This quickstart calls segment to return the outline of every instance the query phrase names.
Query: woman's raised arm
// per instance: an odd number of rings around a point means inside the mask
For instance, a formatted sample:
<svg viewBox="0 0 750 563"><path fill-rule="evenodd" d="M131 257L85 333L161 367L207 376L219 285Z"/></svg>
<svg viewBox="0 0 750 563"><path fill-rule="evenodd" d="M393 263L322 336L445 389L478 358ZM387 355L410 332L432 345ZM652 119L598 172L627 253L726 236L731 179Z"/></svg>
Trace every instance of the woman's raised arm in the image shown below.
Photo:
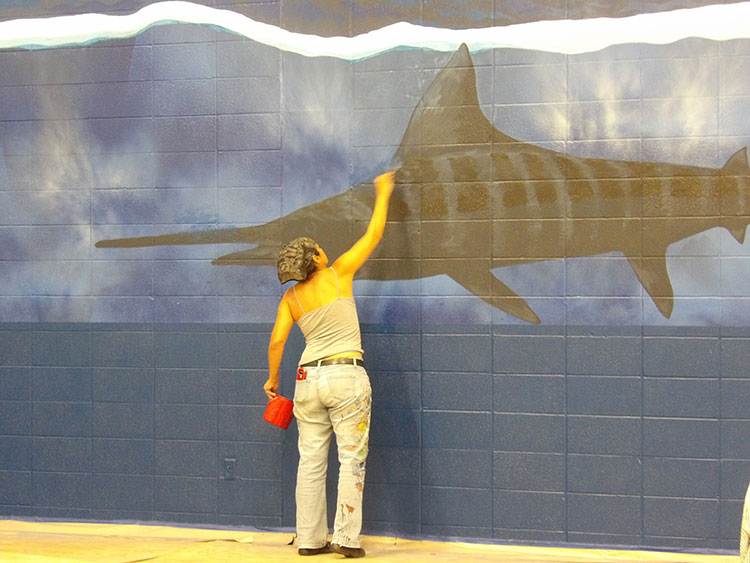
<svg viewBox="0 0 750 563"><path fill-rule="evenodd" d="M376 193L376 197L372 215L366 232L354 245L334 262L333 266L338 275L345 277L353 277L356 272L368 259L381 240L384 232L388 211L389 201L395 185L395 172L388 172L377 176L374 180L374 186Z"/></svg>

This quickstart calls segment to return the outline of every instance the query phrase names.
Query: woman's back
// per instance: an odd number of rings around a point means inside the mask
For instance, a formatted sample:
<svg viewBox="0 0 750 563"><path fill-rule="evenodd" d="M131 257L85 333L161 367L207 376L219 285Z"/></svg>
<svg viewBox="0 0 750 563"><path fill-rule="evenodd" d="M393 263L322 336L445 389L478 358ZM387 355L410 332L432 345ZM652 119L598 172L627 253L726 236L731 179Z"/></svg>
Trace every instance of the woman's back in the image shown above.
<svg viewBox="0 0 750 563"><path fill-rule="evenodd" d="M295 323L305 314L320 308L340 298L352 297L351 281L347 284L347 280L341 280L334 269L329 267L319 270L308 279L295 285L287 291L285 297L288 301Z"/></svg>
<svg viewBox="0 0 750 563"><path fill-rule="evenodd" d="M312 279L301 283L291 289L292 315L305 336L306 345L300 360L300 365L341 354L361 356L362 350L359 321L353 296L345 297L341 295L338 276L334 268L324 268L316 272Z"/></svg>
<svg viewBox="0 0 750 563"><path fill-rule="evenodd" d="M332 319L351 319L349 324L354 325L356 312L352 290L354 276L371 254L382 238L386 223L389 200L395 185L395 177L393 171L376 177L373 184L376 193L372 216L365 232L352 247L339 257L329 269L325 251L311 239L304 236L289 242L280 252L277 267L279 279L282 284L292 280L303 280L284 294L278 309L268 348L269 378L263 388L269 398L275 397L279 382L279 371L284 348L293 325L307 313L320 310L317 317L324 317L327 311L319 309L333 303L329 308L334 310ZM346 314L347 307L351 307L353 315Z"/></svg>

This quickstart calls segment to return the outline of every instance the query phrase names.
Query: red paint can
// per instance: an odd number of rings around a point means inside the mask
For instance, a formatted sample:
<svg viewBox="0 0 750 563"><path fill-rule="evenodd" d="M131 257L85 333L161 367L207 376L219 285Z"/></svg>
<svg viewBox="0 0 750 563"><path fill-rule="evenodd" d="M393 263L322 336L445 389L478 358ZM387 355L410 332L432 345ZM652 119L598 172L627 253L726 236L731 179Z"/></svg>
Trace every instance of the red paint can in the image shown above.
<svg viewBox="0 0 750 563"><path fill-rule="evenodd" d="M281 428L286 429L289 425L293 417L293 401L284 397L277 393L275 397L269 400L263 418L268 422Z"/></svg>

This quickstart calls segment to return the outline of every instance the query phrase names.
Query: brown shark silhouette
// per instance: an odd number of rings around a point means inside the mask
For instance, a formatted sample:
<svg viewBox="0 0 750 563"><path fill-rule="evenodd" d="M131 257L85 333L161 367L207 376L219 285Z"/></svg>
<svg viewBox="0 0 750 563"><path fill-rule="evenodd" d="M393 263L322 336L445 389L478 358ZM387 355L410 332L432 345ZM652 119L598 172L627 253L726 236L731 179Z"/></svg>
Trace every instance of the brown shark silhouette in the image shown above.
<svg viewBox="0 0 750 563"><path fill-rule="evenodd" d="M394 192L383 243L358 274L359 279L402 280L445 274L487 303L530 323L542 322L526 301L491 273L495 267L621 251L662 315L670 317L673 307L673 291L666 265L666 251L669 244L717 226L725 227L742 244L750 217L750 170L745 149L738 150L721 169L672 164L575 157L516 140L497 130L479 108L473 63L467 47L463 44L430 84L415 109L392 163L398 165ZM334 257L347 249L364 231L374 200L370 181L259 226L98 241L96 247L130 247L195 244L250 243L256 247L214 259L217 265L275 265L280 245L295 236L312 236Z"/></svg>

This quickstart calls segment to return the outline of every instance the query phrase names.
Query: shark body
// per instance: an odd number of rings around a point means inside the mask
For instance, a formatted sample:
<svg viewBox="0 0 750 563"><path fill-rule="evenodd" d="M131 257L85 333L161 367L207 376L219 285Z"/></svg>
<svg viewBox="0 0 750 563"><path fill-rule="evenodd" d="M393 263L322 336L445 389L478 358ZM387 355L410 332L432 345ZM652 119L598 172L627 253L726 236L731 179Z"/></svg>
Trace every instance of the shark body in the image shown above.
<svg viewBox="0 0 750 563"><path fill-rule="evenodd" d="M463 44L430 84L415 109L394 158L396 182L384 238L375 254L358 273L358 279L387 280L415 279L445 274L487 303L532 324L542 322L524 299L491 273L496 267L621 251L660 312L667 318L672 314L674 298L665 258L668 245L717 226L726 228L742 244L750 217L750 170L745 147L731 156L722 168L575 157L514 139L495 128L479 107L474 66L467 47ZM316 239L331 257L340 255L366 230L375 197L370 181L262 225L247 227L98 241L96 247L136 247L162 245L244 243L256 245L251 249L224 255L212 261L218 265L275 265L280 245L299 235Z"/></svg>

